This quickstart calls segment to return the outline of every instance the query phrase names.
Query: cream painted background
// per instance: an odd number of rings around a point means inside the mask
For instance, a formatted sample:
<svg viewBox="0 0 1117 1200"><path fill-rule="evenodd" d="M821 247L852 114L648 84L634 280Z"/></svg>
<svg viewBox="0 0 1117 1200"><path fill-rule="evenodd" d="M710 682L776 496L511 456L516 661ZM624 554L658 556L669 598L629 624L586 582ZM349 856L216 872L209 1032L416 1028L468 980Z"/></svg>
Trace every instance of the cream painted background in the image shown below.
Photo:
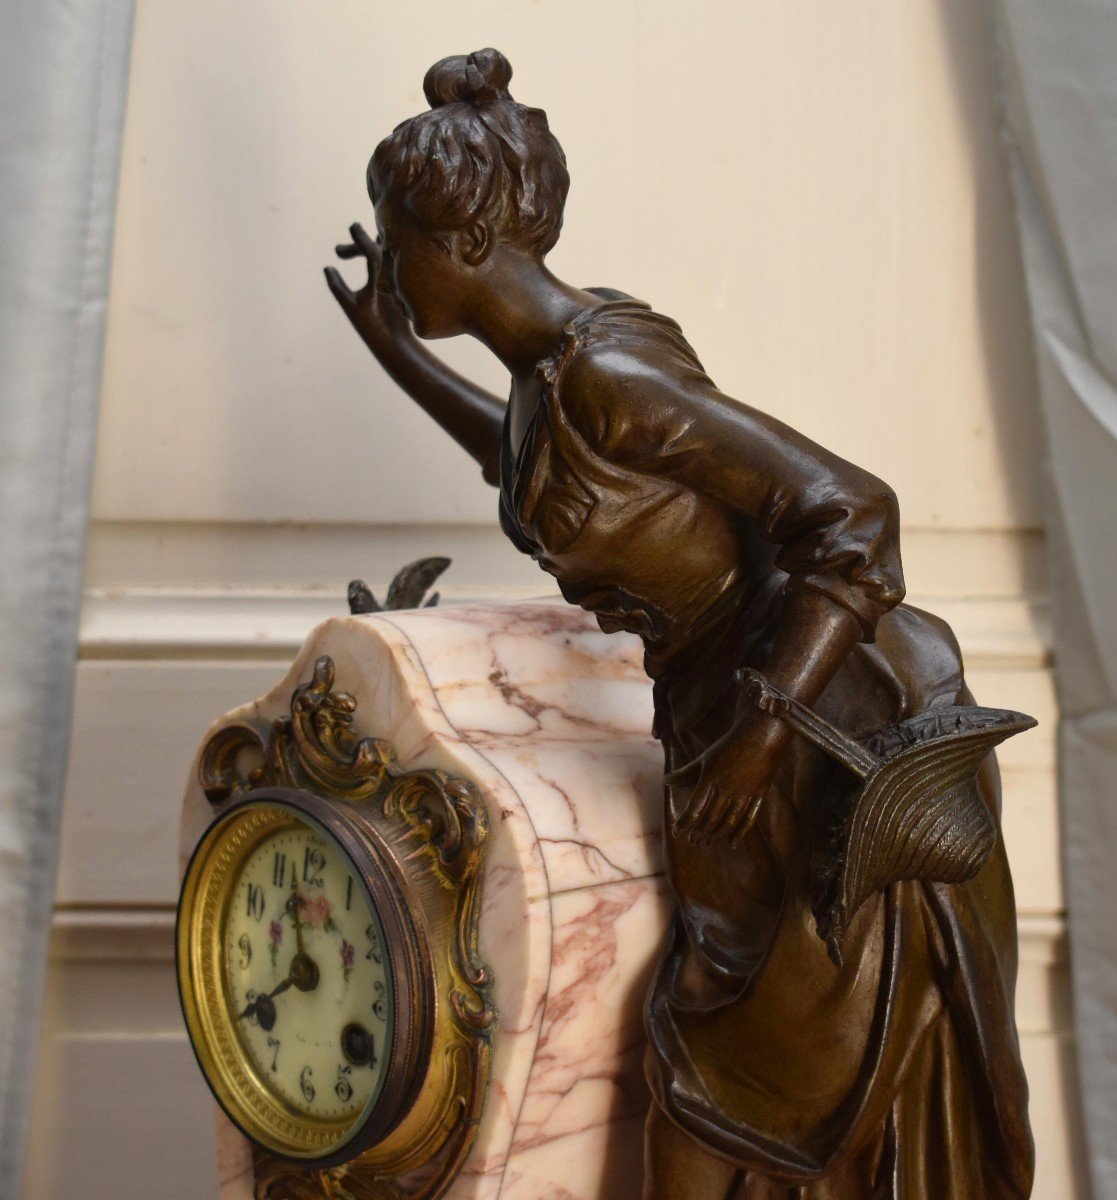
<svg viewBox="0 0 1117 1200"><path fill-rule="evenodd" d="M721 385L881 474L900 492L911 593L956 623L981 699L1034 710L1045 726L1006 761L1006 825L1018 883L1023 947L1020 1012L1040 1146L1039 1200L1081 1197L1057 848L1050 678L1044 622L1038 433L1027 320L1007 189L1001 175L989 41L980 6L967 0L726 0L683 5L676 0L490 0L392 5L352 0L139 0L119 208L74 744L66 806L49 1008L25 1200L152 1196L197 1198L208 1188L208 1103L182 1038L169 959L177 811L185 765L210 718L270 687L316 619L342 608L346 580L360 574L381 587L396 567L422 553L451 553L450 597L538 594L549 582L501 540L492 495L470 462L381 376L329 297L320 274L351 220L369 218L363 167L377 139L421 106L421 75L437 56L496 43L514 62L513 94L545 109L568 155L574 184L554 268L575 282L623 287L676 317ZM448 359L503 391L499 370L477 347L443 343Z"/></svg>
<svg viewBox="0 0 1117 1200"><path fill-rule="evenodd" d="M978 5L954 0L680 3L662 0L392 4L326 0L139 0L131 103L128 115L95 500L96 516L108 520L490 522L493 500L477 476L373 368L328 296L319 273L352 220L369 216L363 168L378 138L422 106L422 72L441 53L497 43L514 63L513 93L548 110L574 177L564 236L551 261L570 280L624 288L677 317L721 385L890 478L911 525L971 529L1034 526L1034 418L1021 283L997 152L986 40ZM503 392L505 384L483 351L455 346L447 352Z"/></svg>

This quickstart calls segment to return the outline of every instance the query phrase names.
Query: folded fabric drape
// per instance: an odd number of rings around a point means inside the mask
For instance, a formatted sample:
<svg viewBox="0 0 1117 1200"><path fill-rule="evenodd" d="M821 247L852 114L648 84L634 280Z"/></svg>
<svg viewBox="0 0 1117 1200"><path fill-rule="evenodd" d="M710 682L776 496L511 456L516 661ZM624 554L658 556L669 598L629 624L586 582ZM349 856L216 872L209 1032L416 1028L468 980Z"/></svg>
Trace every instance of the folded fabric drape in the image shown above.
<svg viewBox="0 0 1117 1200"><path fill-rule="evenodd" d="M19 1195L54 888L61 795L67 754L110 258L134 0L13 0L4 7L0 55L0 680L0 1088L0 1194Z"/></svg>
<svg viewBox="0 0 1117 1200"><path fill-rule="evenodd" d="M1060 778L1064 862L1083 1103L1095 1200L1117 1200L1117 856L1117 357L1117 6L1109 0L992 0L998 35L1008 152L1036 343L1048 460L1047 529L1051 555L1057 683L1061 713Z"/></svg>

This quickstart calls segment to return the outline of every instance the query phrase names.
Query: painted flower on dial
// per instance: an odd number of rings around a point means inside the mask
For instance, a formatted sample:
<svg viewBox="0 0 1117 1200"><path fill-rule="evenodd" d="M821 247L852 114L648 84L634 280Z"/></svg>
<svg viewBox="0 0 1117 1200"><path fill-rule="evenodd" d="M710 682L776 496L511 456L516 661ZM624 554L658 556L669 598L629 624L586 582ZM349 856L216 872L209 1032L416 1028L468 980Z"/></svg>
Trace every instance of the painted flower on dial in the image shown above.
<svg viewBox="0 0 1117 1200"><path fill-rule="evenodd" d="M348 982L354 963L354 946L343 937L340 946L340 953L343 969L344 979Z"/></svg>
<svg viewBox="0 0 1117 1200"><path fill-rule="evenodd" d="M320 894L312 897L299 897L299 904L302 921L311 929L317 930L333 928L333 923L330 917L330 902L326 896Z"/></svg>
<svg viewBox="0 0 1117 1200"><path fill-rule="evenodd" d="M271 919L269 927L269 950L271 961L273 968L276 966L278 949L283 937L283 927L279 921Z"/></svg>

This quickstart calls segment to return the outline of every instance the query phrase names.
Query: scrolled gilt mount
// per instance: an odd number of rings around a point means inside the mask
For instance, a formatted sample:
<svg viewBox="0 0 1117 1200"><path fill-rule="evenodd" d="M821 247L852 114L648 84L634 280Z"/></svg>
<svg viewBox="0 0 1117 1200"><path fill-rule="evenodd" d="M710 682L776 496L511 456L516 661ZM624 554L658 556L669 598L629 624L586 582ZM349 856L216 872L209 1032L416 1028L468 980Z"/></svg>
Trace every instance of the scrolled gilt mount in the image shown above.
<svg viewBox="0 0 1117 1200"><path fill-rule="evenodd" d="M180 994L193 1046L208 1083L227 1114L252 1142L257 1200L435 1200L449 1188L474 1143L489 1083L496 1016L491 999L492 974L478 951L480 899L488 833L487 810L475 786L439 770L402 770L390 742L354 733L355 697L335 690L332 658L323 655L291 698L289 715L269 723L225 725L203 747L199 770L202 789L217 815L194 851L183 885L177 940Z"/></svg>

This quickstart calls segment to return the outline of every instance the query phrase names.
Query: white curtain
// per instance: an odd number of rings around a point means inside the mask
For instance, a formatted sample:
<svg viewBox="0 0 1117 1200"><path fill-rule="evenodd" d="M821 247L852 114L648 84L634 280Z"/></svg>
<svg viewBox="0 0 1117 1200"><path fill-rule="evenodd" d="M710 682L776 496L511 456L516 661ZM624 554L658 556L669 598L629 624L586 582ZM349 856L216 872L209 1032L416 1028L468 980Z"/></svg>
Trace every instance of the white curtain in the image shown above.
<svg viewBox="0 0 1117 1200"><path fill-rule="evenodd" d="M0 965L0 1197L19 1196L55 878L60 802L68 747L85 537L102 354L112 232L131 36L133 0L6 0L0 15Z"/></svg>
<svg viewBox="0 0 1117 1200"><path fill-rule="evenodd" d="M1047 443L1047 497L1057 681L1063 722L1060 734L1060 783L1065 872L1080 1071L1095 1200L1117 1200L1117 0L992 0L998 33L1007 129L1007 143L1035 333Z"/></svg>

